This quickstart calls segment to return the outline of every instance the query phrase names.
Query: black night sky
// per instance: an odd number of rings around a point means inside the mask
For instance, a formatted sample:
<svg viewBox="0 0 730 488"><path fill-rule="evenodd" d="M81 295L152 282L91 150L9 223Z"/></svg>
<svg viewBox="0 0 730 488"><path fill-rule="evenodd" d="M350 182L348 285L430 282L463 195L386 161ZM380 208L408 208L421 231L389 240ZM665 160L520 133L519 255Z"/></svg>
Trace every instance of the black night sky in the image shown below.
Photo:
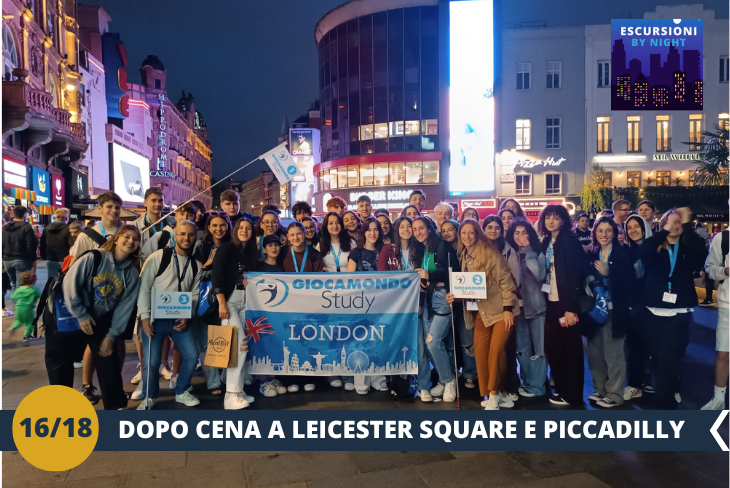
<svg viewBox="0 0 730 488"><path fill-rule="evenodd" d="M101 5L111 17L110 31L120 33L129 57L128 78L131 83L140 83L139 68L147 54L157 54L167 69L168 95L176 101L183 90L194 93L197 108L203 115L208 126L213 157L214 177L221 178L275 145L285 111L290 121L303 114L318 95L318 63L313 31L317 21L327 12L346 0L143 0L79 0L80 4ZM525 0L517 2L504 1L503 22L547 21L548 27L590 24L609 24L612 18L643 18L644 11L654 11L657 5L682 5L687 0L635 0L631 2L587 2L583 0ZM704 0L705 9L715 9L717 18L728 18L728 2L724 0ZM236 175L236 180L247 180L259 173L267 166L260 162Z"/></svg>

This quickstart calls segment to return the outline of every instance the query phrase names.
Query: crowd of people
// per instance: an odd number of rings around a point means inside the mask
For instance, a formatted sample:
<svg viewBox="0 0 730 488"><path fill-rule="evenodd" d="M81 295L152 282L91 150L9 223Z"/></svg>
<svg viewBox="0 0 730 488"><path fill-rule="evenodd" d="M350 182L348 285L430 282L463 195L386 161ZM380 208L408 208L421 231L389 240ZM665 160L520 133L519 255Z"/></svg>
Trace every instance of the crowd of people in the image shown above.
<svg viewBox="0 0 730 488"><path fill-rule="evenodd" d="M158 187L145 191L145 214L128 225L119 220L123 200L112 191L99 196L97 203L102 217L95 225L68 224L68 210L60 209L39 240L26 221L26 208L14 207L12 221L3 227L3 261L15 306L14 328L25 327L24 339L32 340L40 317L46 340L46 364L50 383L73 387L74 367L82 367L82 394L96 403L95 371L105 410L127 408L128 399L141 401L137 409L153 409L163 377L175 392L175 400L191 408L201 402L190 391L195 370L202 367L209 396L222 398L225 409L243 409L256 400L245 390L256 383L265 397L315 390L315 384L295 376L252 376L246 373L247 337L245 323L247 272L258 271L269 273L415 271L421 280L417 335L418 351L417 397L423 402L455 402L459 375L467 389L478 388L486 411L513 407L520 399L546 396L554 405L579 405L584 403L584 338L594 393L587 398L601 408L612 408L651 393L658 409L676 409L681 400L681 363L688 345L694 307L699 306L694 280L698 272L720 282L715 391L705 409L724 409L728 374L728 296L727 231L713 237L709 253L704 239L695 230L689 208L669 209L655 222L656 206L643 200L632 213L630 202L620 199L593 221L583 212L572 217L563 205L546 205L535 224L528 220L516 199L505 199L497 214L481 219L477 209L467 208L458 217L452 204L440 203L434 207L434 220L425 215L426 193L413 190L408 205L393 223L388 209L374 209L368 195L360 196L353 211L338 196L330 199L321 221L305 201L292 206L293 221L285 225L277 206L266 206L259 218L240 211L239 195L230 189L223 192L219 211L209 211L197 200L180 206L171 214L163 216L164 195ZM236 326L238 365L225 369L204 366L208 326L214 324ZM194 311L192 319L151 320L152 292L190 292ZM463 301L450 294L450 271L481 272L486 276L487 299ZM391 378L359 375L327 378L329 386L362 394L391 388ZM135 392L125 393L122 373L127 341L135 341L139 360ZM38 246L49 271L49 282L42 294L34 286ZM66 330L68 320L77 320L79 330Z"/></svg>

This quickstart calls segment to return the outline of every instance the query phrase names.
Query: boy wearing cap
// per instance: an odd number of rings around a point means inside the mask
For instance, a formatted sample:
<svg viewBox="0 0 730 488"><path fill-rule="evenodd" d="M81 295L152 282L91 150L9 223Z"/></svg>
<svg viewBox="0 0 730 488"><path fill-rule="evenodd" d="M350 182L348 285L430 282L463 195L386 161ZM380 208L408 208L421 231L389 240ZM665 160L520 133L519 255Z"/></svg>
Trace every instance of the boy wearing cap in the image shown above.
<svg viewBox="0 0 730 488"><path fill-rule="evenodd" d="M279 258L281 247L281 242L278 235L273 234L265 237L263 241L265 259L261 264L261 271L268 272L284 272L283 265L279 262Z"/></svg>

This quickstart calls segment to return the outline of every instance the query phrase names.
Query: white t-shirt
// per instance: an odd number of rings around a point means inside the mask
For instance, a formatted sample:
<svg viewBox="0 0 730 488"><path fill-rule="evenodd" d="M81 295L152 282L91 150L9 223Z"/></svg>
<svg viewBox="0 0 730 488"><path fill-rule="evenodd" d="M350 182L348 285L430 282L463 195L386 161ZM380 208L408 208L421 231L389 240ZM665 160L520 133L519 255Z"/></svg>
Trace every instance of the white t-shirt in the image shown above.
<svg viewBox="0 0 730 488"><path fill-rule="evenodd" d="M339 243L331 243L330 250L326 255L322 257L325 270L329 272L337 272L337 267L335 257L340 250L339 261L340 272L344 272L347 271L349 256L349 252L341 250ZM351 249L356 248L356 243L351 240ZM319 250L321 246L317 245L317 250Z"/></svg>

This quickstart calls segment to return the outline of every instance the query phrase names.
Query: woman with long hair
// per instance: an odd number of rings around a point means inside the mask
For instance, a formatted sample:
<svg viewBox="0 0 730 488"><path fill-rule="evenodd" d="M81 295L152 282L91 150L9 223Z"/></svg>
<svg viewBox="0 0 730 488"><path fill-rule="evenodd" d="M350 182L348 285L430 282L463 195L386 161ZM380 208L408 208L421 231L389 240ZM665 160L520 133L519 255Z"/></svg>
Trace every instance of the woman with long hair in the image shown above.
<svg viewBox="0 0 730 488"><path fill-rule="evenodd" d="M544 346L546 302L541 287L546 277L546 261L538 235L527 219L516 218L507 232L507 243L516 250L519 261L519 284L517 290L522 312L515 320L515 336L517 359L520 365L520 375L522 383L518 391L519 395L527 398L545 395L545 381L547 374L547 363Z"/></svg>
<svg viewBox="0 0 730 488"><path fill-rule="evenodd" d="M413 235L412 225L412 221L409 217L401 216L394 222L393 227L397 233L397 238L395 238L391 244L383 246L378 259L378 271L411 270L415 269L418 256L418 244Z"/></svg>
<svg viewBox="0 0 730 488"><path fill-rule="evenodd" d="M418 207L414 205L407 205L403 210L401 214L401 216L405 216L409 217L412 221L416 218L421 216L422 214Z"/></svg>
<svg viewBox="0 0 730 488"><path fill-rule="evenodd" d="M458 245L458 231L460 223L452 219L448 219L443 222L441 226L441 235L444 240L449 243L456 249Z"/></svg>
<svg viewBox="0 0 730 488"><path fill-rule="evenodd" d="M704 241L693 229L691 209L684 207L666 211L660 221L660 231L645 240L640 248L640 258L645 270L645 279L641 302L649 311L644 324L646 342L653 364L656 381L656 401L660 409L676 409L678 404L677 395L680 391L679 373L688 342L693 310L698 304L693 274L702 270L708 253Z"/></svg>
<svg viewBox="0 0 730 488"><path fill-rule="evenodd" d="M506 208L499 211L498 216L502 222L502 226L505 232L509 227L516 216L512 210Z"/></svg>
<svg viewBox="0 0 730 488"><path fill-rule="evenodd" d="M485 400L482 404L486 410L499 410L500 397L507 398L503 388L507 365L505 347L513 328L515 314L519 314L519 307L514 283L506 264L494 245L487 239L477 222L473 220L465 220L460 227L460 241L458 254L461 258L461 272L484 272L487 289L487 298L463 303L466 326L474 331L474 352L477 370L477 378L481 394ZM451 305L454 301L454 294L447 294L446 299Z"/></svg>
<svg viewBox="0 0 730 488"><path fill-rule="evenodd" d="M303 216L301 221L305 229L305 240L308 245L315 247L319 244L319 239L320 239L316 221L313 217Z"/></svg>
<svg viewBox="0 0 730 488"><path fill-rule="evenodd" d="M388 216L384 213L379 213L376 217L380 224L383 234L383 244L391 244L394 239L394 228Z"/></svg>
<svg viewBox="0 0 730 488"><path fill-rule="evenodd" d="M67 309L78 321L94 360L105 410L120 410L127 406L127 396L124 390L121 370L124 358L119 352L130 325L136 316L134 311L139 292L140 232L135 225L123 225L99 250L86 253L73 264L63 282L63 290ZM100 261L96 252L101 252Z"/></svg>
<svg viewBox="0 0 730 488"><path fill-rule="evenodd" d="M528 218L524 215L524 212L519 203L515 199L511 198L506 198L502 203L499 209L500 211L506 209L510 210L515 217L526 219Z"/></svg>
<svg viewBox="0 0 730 488"><path fill-rule="evenodd" d="M431 397L442 396L444 402L453 402L456 397L456 379L453 362L450 358L446 343L451 327L451 308L445 297L450 285L449 281L450 269L458 271L458 256L454 248L437 234L434 222L425 217L417 217L413 223L413 232L417 241L424 246L422 261L416 264L419 275L425 288L425 300L422 308L424 341L427 351L439 375L439 384L427 392ZM425 357L425 352L419 351L419 376L421 372L421 356Z"/></svg>
<svg viewBox="0 0 730 488"><path fill-rule="evenodd" d="M362 223L359 213L349 210L342 215L343 219L343 224L352 239L353 239L357 242L360 236L360 231Z"/></svg>
<svg viewBox="0 0 730 488"><path fill-rule="evenodd" d="M238 342L236 346L238 357L237 366L226 369L226 392L224 400L224 409L235 410L245 408L254 401L253 397L245 394L244 387L244 365L248 349L245 328L245 287L247 283L245 273L257 270L259 255L254 234L254 224L248 217L242 217L237 221L233 230L231 242L223 243L218 249L213 259L212 280L212 291L216 296L219 306L219 317L224 325L236 326Z"/></svg>
<svg viewBox="0 0 730 488"><path fill-rule="evenodd" d="M470 219L475 220L479 224L480 220L478 212L475 208L471 207L467 207L462 211L461 222L465 221L466 219Z"/></svg>
<svg viewBox="0 0 730 488"><path fill-rule="evenodd" d="M588 264L582 247L576 236L572 233L570 216L566 208L560 205L547 205L541 212L538 222L538 232L544 236L542 247L546 257L546 280L541 289L547 296L545 338L545 349L555 385L556 393L549 398L550 402L557 405L583 404L584 361L582 339L580 328L576 327L580 298L585 295L585 281L588 271Z"/></svg>
<svg viewBox="0 0 730 488"><path fill-rule="evenodd" d="M377 218L371 216L365 219L362 226L362 232L356 248L351 251L348 257L347 272L374 272L378 270L378 262L379 254L383 247L383 233ZM361 375L354 378L354 385L358 394L364 395L368 393L371 387L379 391L387 391L388 389L386 378L382 375L372 376L363 376Z"/></svg>
<svg viewBox="0 0 730 488"><path fill-rule="evenodd" d="M591 273L598 283L602 283L608 292L608 319L603 324L599 324L588 315L584 317L588 323L585 329L587 336L588 360L594 391L589 398L605 409L622 405L624 400L624 385L626 377L626 368L624 345L627 330L631 320L631 307L636 291L636 278L633 259L629 250L619 242L619 228L611 217L600 217L594 224L591 237L591 250L588 254L588 260L592 267Z"/></svg>
<svg viewBox="0 0 730 488"><path fill-rule="evenodd" d="M225 243L231 241L231 225L228 215L224 212L210 212L205 219L204 235L202 240L196 242L193 253L193 258L204 264L201 270L201 281L209 281L212 274L213 263L217 250ZM221 387L222 381L221 376L222 370L204 365L204 360L207 349L208 339L208 324L217 324L220 320L216 310L212 310L211 316L199 317L197 313L193 315L193 326L200 355L200 360L206 380L206 385L210 395L219 396L223 393Z"/></svg>

